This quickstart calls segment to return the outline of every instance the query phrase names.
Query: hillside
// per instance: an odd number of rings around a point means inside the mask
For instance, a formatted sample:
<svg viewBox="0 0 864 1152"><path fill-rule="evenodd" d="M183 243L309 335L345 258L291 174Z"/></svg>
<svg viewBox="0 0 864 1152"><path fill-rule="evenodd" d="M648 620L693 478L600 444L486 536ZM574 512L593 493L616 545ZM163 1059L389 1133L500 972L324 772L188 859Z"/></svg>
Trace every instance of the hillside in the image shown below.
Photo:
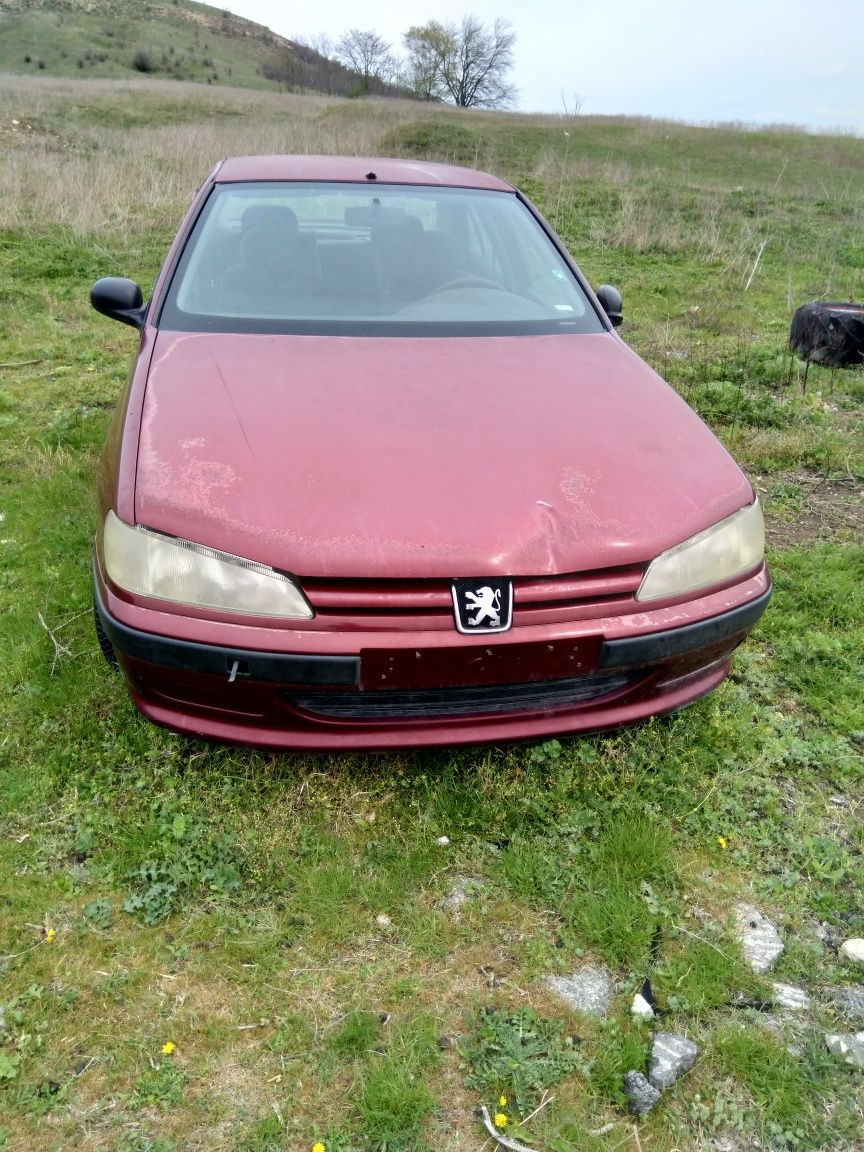
<svg viewBox="0 0 864 1152"><path fill-rule="evenodd" d="M80 78L117 78L141 75L246 88L321 92L348 96L358 89L359 77L339 64L260 25L224 10L189 0L172 0L168 3L124 0L0 0L0 71L16 74L40 74Z"/></svg>

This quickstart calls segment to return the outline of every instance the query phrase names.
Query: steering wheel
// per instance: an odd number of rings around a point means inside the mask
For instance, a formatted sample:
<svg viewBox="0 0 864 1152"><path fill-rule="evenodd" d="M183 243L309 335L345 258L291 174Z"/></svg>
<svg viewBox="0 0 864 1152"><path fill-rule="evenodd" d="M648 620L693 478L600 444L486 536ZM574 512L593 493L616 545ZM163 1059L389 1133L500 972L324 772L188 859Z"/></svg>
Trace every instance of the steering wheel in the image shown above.
<svg viewBox="0 0 864 1152"><path fill-rule="evenodd" d="M503 285L487 277L468 273L452 278L433 288L427 295L430 295L450 290L475 287L499 291L506 291Z"/></svg>

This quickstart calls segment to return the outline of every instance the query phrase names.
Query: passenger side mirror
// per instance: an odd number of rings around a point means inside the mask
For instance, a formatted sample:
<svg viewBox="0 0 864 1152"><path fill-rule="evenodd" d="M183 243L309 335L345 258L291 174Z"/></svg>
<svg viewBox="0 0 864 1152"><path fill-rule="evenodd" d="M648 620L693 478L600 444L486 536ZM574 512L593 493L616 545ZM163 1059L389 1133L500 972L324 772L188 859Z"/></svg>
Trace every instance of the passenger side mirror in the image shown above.
<svg viewBox="0 0 864 1152"><path fill-rule="evenodd" d="M623 321L622 300L620 292L613 286L604 283L596 292L597 298L613 327L619 326Z"/></svg>
<svg viewBox="0 0 864 1152"><path fill-rule="evenodd" d="M129 279L117 277L104 277L95 282L90 291L91 305L100 313L140 329L143 327L146 312L141 289L138 284Z"/></svg>

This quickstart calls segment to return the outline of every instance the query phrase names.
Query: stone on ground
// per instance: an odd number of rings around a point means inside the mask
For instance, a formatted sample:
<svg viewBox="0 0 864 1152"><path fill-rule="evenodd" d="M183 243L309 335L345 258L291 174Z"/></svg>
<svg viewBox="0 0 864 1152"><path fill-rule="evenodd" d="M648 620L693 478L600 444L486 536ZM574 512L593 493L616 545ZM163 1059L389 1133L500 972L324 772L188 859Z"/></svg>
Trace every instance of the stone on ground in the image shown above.
<svg viewBox="0 0 864 1152"><path fill-rule="evenodd" d="M601 1017L606 1015L614 988L613 980L608 970L592 966L586 966L567 976L553 976L546 979L546 986L573 1010L584 1014Z"/></svg>
<svg viewBox="0 0 864 1152"><path fill-rule="evenodd" d="M785 949L775 926L755 907L745 904L738 904L735 909L737 928L737 935L745 958L755 973L762 973L771 969L779 956Z"/></svg>
<svg viewBox="0 0 864 1152"><path fill-rule="evenodd" d="M779 1007L794 1012L807 1012L811 1006L811 999L805 990L797 987L779 982L774 982L772 986L774 994L774 1002Z"/></svg>
<svg viewBox="0 0 864 1152"><path fill-rule="evenodd" d="M854 938L846 941L842 944L839 950L841 955L859 965L864 966L864 939L860 938Z"/></svg>
<svg viewBox="0 0 864 1152"><path fill-rule="evenodd" d="M652 1006L641 993L636 993L632 1002L631 1009L632 1015L638 1018L646 1019L650 1019L654 1017L654 1010Z"/></svg>
<svg viewBox="0 0 864 1152"><path fill-rule="evenodd" d="M851 1021L864 1021L864 986L860 985L833 988L831 998L832 1002L837 1011L845 1018Z"/></svg>
<svg viewBox="0 0 864 1152"><path fill-rule="evenodd" d="M631 1071L625 1074L624 1088L630 1112L636 1116L643 1116L649 1112L659 1100L661 1096L661 1092L651 1084L641 1072Z"/></svg>
<svg viewBox="0 0 864 1152"><path fill-rule="evenodd" d="M482 887L482 882L478 877L460 875L455 877L451 889L442 899L440 903L441 908L457 916L470 899L473 894Z"/></svg>
<svg viewBox="0 0 864 1152"><path fill-rule="evenodd" d="M846 1063L859 1067L864 1069L864 1032L859 1032L855 1034L826 1034L825 1041L829 1050L843 1058Z"/></svg>
<svg viewBox="0 0 864 1152"><path fill-rule="evenodd" d="M655 1035L652 1047L648 1077L652 1085L661 1091L665 1091L693 1066L698 1055L698 1048L694 1043L684 1037L669 1033L660 1032Z"/></svg>

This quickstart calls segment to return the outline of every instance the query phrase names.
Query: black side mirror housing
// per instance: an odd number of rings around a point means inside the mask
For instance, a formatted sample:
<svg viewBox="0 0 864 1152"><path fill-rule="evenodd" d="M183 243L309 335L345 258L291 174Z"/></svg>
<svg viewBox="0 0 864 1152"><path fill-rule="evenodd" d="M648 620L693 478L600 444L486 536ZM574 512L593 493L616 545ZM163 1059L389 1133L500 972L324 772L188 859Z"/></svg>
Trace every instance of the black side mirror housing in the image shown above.
<svg viewBox="0 0 864 1152"><path fill-rule="evenodd" d="M613 327L619 326L623 321L622 300L620 292L613 286L604 283L596 292L597 298Z"/></svg>
<svg viewBox="0 0 864 1152"><path fill-rule="evenodd" d="M119 277L104 277L95 282L90 291L90 301L95 310L109 317L130 325L138 329L143 328L147 309L143 301L142 291L138 284L131 280Z"/></svg>

